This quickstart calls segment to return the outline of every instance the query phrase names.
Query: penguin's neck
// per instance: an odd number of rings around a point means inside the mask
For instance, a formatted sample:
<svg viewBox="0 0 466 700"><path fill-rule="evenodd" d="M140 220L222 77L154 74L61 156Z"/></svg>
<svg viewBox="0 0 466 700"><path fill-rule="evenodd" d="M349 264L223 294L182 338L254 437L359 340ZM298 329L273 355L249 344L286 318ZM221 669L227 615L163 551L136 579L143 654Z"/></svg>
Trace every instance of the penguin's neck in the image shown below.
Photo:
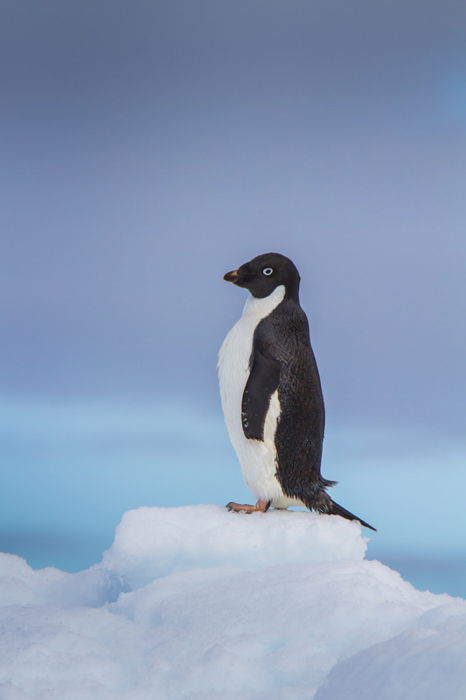
<svg viewBox="0 0 466 700"><path fill-rule="evenodd" d="M245 317L257 319L257 321L261 320L270 314L283 300L285 298L286 290L284 285L279 285L271 294L266 297L260 298L254 297L251 293L248 298L244 307L242 317Z"/></svg>

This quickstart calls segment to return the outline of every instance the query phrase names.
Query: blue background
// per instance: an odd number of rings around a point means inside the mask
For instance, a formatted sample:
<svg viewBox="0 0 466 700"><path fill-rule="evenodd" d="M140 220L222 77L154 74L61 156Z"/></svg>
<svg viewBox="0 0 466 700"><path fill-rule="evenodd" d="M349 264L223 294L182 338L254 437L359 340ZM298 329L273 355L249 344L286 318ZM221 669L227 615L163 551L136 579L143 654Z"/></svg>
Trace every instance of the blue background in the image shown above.
<svg viewBox="0 0 466 700"><path fill-rule="evenodd" d="M419 587L466 595L463 495L465 491L466 203L466 82L465 7L456 2L258 2L57 2L3 2L0 25L2 246L0 284L2 506L0 516L0 549L25 556L33 566L55 565L74 571L98 560L124 510L142 505L174 505L249 499L222 423L215 373L217 348L241 311L246 293L222 282L222 274L258 254L273 250L291 256L302 275L302 304L308 314L325 395L328 417L323 474L340 482L332 492L337 501L379 527L368 553L395 567Z"/></svg>

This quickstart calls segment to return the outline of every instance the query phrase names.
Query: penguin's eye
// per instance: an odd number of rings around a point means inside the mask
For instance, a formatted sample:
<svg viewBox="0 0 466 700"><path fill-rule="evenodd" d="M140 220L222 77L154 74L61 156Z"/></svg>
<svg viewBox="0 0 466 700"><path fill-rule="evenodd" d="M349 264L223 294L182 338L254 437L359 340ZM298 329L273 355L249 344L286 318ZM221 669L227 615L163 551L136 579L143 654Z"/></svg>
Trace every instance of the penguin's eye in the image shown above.
<svg viewBox="0 0 466 700"><path fill-rule="evenodd" d="M272 275L274 270L270 267L267 267L262 269L262 274L266 276L268 276Z"/></svg>

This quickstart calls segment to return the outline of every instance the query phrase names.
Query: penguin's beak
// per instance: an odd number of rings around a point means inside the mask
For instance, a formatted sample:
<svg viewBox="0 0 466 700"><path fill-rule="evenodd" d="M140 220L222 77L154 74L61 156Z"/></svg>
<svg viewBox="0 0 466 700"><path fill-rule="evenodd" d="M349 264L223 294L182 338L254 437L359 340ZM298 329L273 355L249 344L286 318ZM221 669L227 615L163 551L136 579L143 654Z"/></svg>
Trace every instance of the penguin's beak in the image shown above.
<svg viewBox="0 0 466 700"><path fill-rule="evenodd" d="M234 283L238 280L239 276L239 272L238 270L235 270L228 272L224 275L223 279L226 281Z"/></svg>

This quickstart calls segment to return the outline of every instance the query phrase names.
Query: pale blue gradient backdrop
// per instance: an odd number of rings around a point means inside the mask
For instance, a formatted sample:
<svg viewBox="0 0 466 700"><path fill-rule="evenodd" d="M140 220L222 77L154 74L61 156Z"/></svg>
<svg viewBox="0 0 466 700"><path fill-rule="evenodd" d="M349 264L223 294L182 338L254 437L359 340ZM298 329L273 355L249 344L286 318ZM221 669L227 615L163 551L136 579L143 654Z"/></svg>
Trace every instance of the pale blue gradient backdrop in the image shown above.
<svg viewBox="0 0 466 700"><path fill-rule="evenodd" d="M215 372L217 346L242 309L245 293L221 281L222 273L260 253L272 250L292 256L302 274L302 303L310 318L312 338L322 377L328 418L323 473L340 481L334 498L380 527L369 553L397 566L419 585L466 594L463 496L465 492L466 202L466 7L456 2L169 2L20 2L4 2L0 12L2 249L0 282L2 489L0 548L26 556L32 564L78 568L97 560L123 510L140 505L166 505L248 498L221 421Z"/></svg>

